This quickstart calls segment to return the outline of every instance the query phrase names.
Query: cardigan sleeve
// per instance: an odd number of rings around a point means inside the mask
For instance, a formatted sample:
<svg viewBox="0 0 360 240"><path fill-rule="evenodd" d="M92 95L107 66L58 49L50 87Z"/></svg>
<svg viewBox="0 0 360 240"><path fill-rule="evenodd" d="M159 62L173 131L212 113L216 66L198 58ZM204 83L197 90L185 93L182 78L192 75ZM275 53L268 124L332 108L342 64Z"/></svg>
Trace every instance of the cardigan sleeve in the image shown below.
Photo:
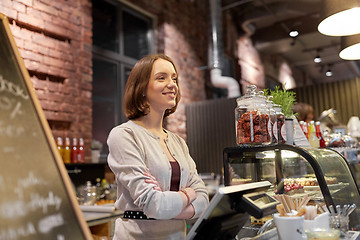
<svg viewBox="0 0 360 240"><path fill-rule="evenodd" d="M178 138L183 149L183 151L186 157L190 170L190 172L188 182L186 187L191 187L196 193L196 198L192 203L193 206L195 210L195 215L191 218L198 218L201 214L207 207L209 203L208 193L204 183L203 181L198 174L196 167L196 165L194 161L190 155L189 150L186 143L182 138L178 136Z"/></svg>
<svg viewBox="0 0 360 240"><path fill-rule="evenodd" d="M118 184L121 184L129 193L131 199L127 201L131 201L143 211L148 217L158 219L171 219L181 213L183 204L181 197L177 192L153 190L154 184L145 183L146 176L143 175L147 168L145 161L145 154L143 150L144 147L141 140L137 138L131 129L117 127L111 131L108 137L109 154L108 161L109 166L114 173Z"/></svg>

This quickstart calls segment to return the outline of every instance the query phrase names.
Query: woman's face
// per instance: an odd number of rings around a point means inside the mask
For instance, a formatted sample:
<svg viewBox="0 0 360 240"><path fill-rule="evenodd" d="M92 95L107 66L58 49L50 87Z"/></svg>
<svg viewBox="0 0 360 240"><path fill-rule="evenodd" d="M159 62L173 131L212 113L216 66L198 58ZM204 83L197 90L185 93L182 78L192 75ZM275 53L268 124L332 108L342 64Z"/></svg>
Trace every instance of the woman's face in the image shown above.
<svg viewBox="0 0 360 240"><path fill-rule="evenodd" d="M155 61L153 65L151 74L147 89L145 94L148 102L150 106L150 111L160 111L164 112L166 109L170 109L176 105L176 96L178 92L177 78L178 78L177 74L172 63L166 60L160 58Z"/></svg>

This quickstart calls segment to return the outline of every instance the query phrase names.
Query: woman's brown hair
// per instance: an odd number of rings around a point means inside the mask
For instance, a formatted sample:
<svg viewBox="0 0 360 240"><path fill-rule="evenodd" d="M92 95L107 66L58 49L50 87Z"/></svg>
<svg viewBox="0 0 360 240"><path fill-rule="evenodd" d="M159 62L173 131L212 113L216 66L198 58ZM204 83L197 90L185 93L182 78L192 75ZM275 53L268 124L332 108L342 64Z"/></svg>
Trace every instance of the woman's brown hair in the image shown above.
<svg viewBox="0 0 360 240"><path fill-rule="evenodd" d="M178 73L175 65L171 58L164 54L151 54L153 55L148 55L139 60L134 66L131 71L129 77L127 81L123 100L124 104L124 113L128 119L136 119L140 117L148 114L149 110L149 106L144 95L146 91L151 75L152 69L154 62L160 58L170 62L174 67L176 73L178 76ZM179 101L181 97L179 88L175 101L176 99L176 104L173 108L165 110L164 118L175 112ZM176 84L178 85L178 80Z"/></svg>
<svg viewBox="0 0 360 240"><path fill-rule="evenodd" d="M298 113L297 114L296 116L298 121L305 121L305 122L309 120L309 116L310 114L312 118L313 117L314 111L312 106L306 103L296 103L293 107L293 109L292 109L294 113Z"/></svg>

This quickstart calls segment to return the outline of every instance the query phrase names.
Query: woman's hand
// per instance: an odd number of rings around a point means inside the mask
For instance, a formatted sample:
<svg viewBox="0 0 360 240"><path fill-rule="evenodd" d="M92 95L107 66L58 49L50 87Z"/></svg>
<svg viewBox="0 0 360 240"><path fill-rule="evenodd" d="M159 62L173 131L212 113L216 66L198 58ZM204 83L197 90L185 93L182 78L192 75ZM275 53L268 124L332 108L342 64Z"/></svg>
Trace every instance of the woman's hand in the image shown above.
<svg viewBox="0 0 360 240"><path fill-rule="evenodd" d="M197 197L196 194L195 190L193 190L193 189L189 187L184 189L188 195L190 199L190 203L194 201L196 198Z"/></svg>
<svg viewBox="0 0 360 240"><path fill-rule="evenodd" d="M142 174L147 177L149 178L145 179L146 184L147 183L153 184L157 185L152 188L155 190L162 191L158 182L155 177L151 175L148 169L147 168L145 173Z"/></svg>
<svg viewBox="0 0 360 240"><path fill-rule="evenodd" d="M183 201L183 208L185 208L193 202L196 198L196 193L193 189L188 187L189 188L182 189L178 192L180 195Z"/></svg>

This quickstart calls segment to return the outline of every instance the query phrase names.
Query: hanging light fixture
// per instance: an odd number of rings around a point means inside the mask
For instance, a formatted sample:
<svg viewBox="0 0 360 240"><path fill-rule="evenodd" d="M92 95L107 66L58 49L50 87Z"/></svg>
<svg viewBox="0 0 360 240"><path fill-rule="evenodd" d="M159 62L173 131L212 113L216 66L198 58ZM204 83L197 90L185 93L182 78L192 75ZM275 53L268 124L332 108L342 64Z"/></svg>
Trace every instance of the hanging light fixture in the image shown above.
<svg viewBox="0 0 360 240"><path fill-rule="evenodd" d="M357 35L347 36L341 37L341 50L339 54L340 58L344 59L345 60L359 60L360 58L360 34L355 34Z"/></svg>
<svg viewBox="0 0 360 240"><path fill-rule="evenodd" d="M326 76L329 77L333 76L333 71L332 73L331 69L328 69L326 72Z"/></svg>
<svg viewBox="0 0 360 240"><path fill-rule="evenodd" d="M332 77L333 75L333 73L331 69L331 65L329 63L328 68L328 69L325 74L327 77Z"/></svg>
<svg viewBox="0 0 360 240"><path fill-rule="evenodd" d="M322 60L320 56L318 54L314 59L315 64L316 63L320 63Z"/></svg>
<svg viewBox="0 0 360 240"><path fill-rule="evenodd" d="M319 63L322 62L322 57L321 59L319 52L321 51L318 49L316 50L317 54L313 60L315 63Z"/></svg>
<svg viewBox="0 0 360 240"><path fill-rule="evenodd" d="M296 30L292 30L289 32L289 36L293 38L296 38L299 34L300 33Z"/></svg>
<svg viewBox="0 0 360 240"><path fill-rule="evenodd" d="M324 35L335 36L344 36L356 34L360 33L360 4L359 0L348 0L344 1L336 0L324 0L322 8L322 20L318 26L318 31Z"/></svg>
<svg viewBox="0 0 360 240"><path fill-rule="evenodd" d="M296 40L299 34L300 33L296 30L290 30L289 35L290 36L292 40L290 44L292 46L294 46L296 44Z"/></svg>

